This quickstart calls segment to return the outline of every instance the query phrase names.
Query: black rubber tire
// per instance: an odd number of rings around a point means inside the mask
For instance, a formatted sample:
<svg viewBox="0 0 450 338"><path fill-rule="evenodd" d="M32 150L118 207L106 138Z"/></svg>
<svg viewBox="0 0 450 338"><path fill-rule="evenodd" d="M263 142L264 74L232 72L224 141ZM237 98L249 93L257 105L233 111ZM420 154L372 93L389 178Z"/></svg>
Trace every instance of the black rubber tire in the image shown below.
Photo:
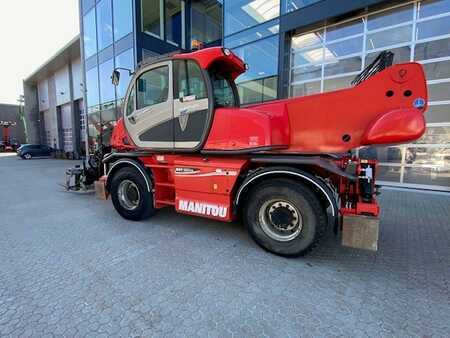
<svg viewBox="0 0 450 338"><path fill-rule="evenodd" d="M112 178L110 192L113 204L116 210L123 218L134 221L138 221L146 219L154 215L156 212L154 205L153 197L152 193L148 191L146 181L140 172L138 172L135 168L125 167L117 171ZM137 208L131 211L123 208L119 201L118 194L118 189L121 182L126 179L132 181L138 188L141 197ZM150 185L150 191L152 188Z"/></svg>
<svg viewBox="0 0 450 338"><path fill-rule="evenodd" d="M244 208L244 220L251 236L259 246L268 251L275 254L287 257L297 257L305 254L311 250L318 242L325 232L327 225L327 216L326 211L315 193L308 187L300 182L288 179L280 178L265 181L256 185L249 193L247 197L247 202ZM301 231L298 236L291 240L286 242L276 240L268 236L263 230L260 224L259 217L259 212L265 202L275 198L279 198L291 203L297 208L301 215L303 222L303 226Z"/></svg>

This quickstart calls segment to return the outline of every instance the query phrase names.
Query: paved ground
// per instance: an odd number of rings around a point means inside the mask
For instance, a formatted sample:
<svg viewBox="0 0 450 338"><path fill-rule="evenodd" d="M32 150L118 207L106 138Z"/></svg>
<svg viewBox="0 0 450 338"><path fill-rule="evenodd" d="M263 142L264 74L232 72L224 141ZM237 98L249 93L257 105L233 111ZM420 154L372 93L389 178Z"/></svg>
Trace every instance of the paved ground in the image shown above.
<svg viewBox="0 0 450 338"><path fill-rule="evenodd" d="M110 202L97 201L93 196L67 194L59 191L57 182L62 181L63 169L74 163L54 160L21 161L13 157L0 157L0 336L126 336L296 337L301 336L450 336L450 196L385 190L381 199L383 210L381 228L380 251L376 254L341 248L333 235L329 236L318 249L302 259L284 259L264 252L251 241L240 224L229 225L177 215L170 211L160 212L154 219L141 223L126 222L116 214Z"/></svg>

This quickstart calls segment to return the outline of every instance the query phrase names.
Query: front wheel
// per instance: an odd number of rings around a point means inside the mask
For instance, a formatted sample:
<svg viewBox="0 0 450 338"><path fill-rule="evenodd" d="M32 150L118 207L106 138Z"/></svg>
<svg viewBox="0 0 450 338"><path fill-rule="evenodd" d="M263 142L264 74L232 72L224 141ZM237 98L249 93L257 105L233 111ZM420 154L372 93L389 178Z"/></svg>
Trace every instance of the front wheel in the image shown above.
<svg viewBox="0 0 450 338"><path fill-rule="evenodd" d="M110 192L113 204L117 212L126 219L137 221L145 219L155 214L156 210L153 203L153 195L148 190L146 181L140 172L130 167L125 167L116 172L112 179Z"/></svg>
<svg viewBox="0 0 450 338"><path fill-rule="evenodd" d="M296 181L285 179L275 179L261 183L250 191L244 211L245 222L250 234L257 244L263 248L273 253L284 256L298 256L307 253L319 241L325 230L327 223L326 212L315 193L306 186Z"/></svg>
<svg viewBox="0 0 450 338"><path fill-rule="evenodd" d="M23 158L27 160L28 160L32 159L32 155L28 153L27 153L23 155Z"/></svg>

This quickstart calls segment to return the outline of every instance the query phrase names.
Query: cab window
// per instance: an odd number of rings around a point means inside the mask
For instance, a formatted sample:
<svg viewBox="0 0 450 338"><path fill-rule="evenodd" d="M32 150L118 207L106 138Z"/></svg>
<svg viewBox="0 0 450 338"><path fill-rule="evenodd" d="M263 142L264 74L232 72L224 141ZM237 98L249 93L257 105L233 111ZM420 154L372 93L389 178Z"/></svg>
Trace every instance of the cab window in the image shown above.
<svg viewBox="0 0 450 338"><path fill-rule="evenodd" d="M212 85L213 87L214 103L216 107L235 107L235 97L233 89L231 85L230 80L221 75L217 73L212 73L211 75Z"/></svg>
<svg viewBox="0 0 450 338"><path fill-rule="evenodd" d="M188 96L195 96L195 99L203 99L207 97L207 93L205 84L200 67L198 65L195 61L189 60L175 60L174 63L175 74L174 91L174 99L182 98Z"/></svg>
<svg viewBox="0 0 450 338"><path fill-rule="evenodd" d="M155 69L150 70L144 73L138 78L137 83L137 108L138 110L146 107L165 102L168 100L169 88L169 66L163 66Z"/></svg>
<svg viewBox="0 0 450 338"><path fill-rule="evenodd" d="M126 108L126 116L128 116L132 114L135 109L135 88L133 85L133 87L128 98Z"/></svg>

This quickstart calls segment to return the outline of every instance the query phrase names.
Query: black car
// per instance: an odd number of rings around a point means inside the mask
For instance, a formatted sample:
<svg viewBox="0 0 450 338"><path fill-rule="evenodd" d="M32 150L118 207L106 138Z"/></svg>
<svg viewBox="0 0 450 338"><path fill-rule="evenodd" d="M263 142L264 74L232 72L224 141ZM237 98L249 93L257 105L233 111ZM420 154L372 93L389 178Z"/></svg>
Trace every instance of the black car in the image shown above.
<svg viewBox="0 0 450 338"><path fill-rule="evenodd" d="M51 156L54 151L52 148L46 145L30 144L20 146L17 150L17 155L24 159L30 159L34 157L46 157Z"/></svg>

